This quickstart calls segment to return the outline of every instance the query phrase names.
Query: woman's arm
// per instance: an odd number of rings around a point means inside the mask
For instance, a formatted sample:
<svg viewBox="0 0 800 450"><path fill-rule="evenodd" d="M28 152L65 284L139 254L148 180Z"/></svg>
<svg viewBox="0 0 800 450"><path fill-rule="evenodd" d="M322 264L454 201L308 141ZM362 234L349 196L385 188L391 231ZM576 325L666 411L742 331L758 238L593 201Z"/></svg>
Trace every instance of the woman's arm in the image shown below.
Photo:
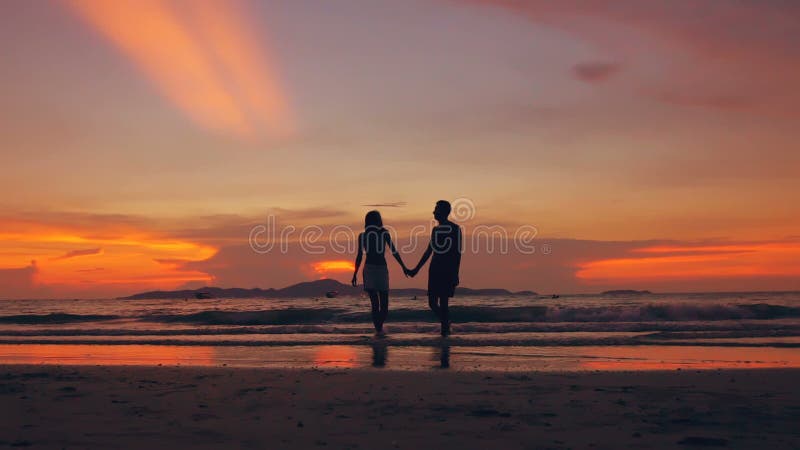
<svg viewBox="0 0 800 450"><path fill-rule="evenodd" d="M403 269L404 273L407 277L409 272L403 261L401 256L397 250L391 239L391 237L388 232L385 235L385 241L388 245L392 255L397 261Z"/></svg>
<svg viewBox="0 0 800 450"><path fill-rule="evenodd" d="M358 284L357 276L359 268L361 264L363 251L363 238L362 240L363 233L358 235L358 250L354 266L354 274L351 283L355 288Z"/></svg>

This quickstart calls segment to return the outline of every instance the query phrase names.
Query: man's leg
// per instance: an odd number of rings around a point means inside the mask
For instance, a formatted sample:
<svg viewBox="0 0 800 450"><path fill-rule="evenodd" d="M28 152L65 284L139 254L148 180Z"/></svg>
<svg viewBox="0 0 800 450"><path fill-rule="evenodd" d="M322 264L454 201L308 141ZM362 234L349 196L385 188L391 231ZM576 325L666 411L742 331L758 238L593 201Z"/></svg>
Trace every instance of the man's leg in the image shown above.
<svg viewBox="0 0 800 450"><path fill-rule="evenodd" d="M443 337L450 334L449 306L449 298L445 296L440 297L439 308L440 312L439 315L441 323L441 333Z"/></svg>
<svg viewBox="0 0 800 450"><path fill-rule="evenodd" d="M429 294L429 305L430 309L434 312L437 317L438 320L441 321L441 317L440 310L437 300L437 296Z"/></svg>

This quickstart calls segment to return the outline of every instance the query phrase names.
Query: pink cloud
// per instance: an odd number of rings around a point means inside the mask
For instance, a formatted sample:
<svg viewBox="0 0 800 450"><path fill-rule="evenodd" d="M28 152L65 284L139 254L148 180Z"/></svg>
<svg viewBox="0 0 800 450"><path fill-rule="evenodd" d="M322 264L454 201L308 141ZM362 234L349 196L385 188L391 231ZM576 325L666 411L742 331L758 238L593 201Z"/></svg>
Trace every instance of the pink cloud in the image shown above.
<svg viewBox="0 0 800 450"><path fill-rule="evenodd" d="M743 110L748 109L753 106L753 101L743 97L735 95L731 95L707 93L693 93L675 91L654 94L655 97L665 103L689 107L697 107L727 110Z"/></svg>
<svg viewBox="0 0 800 450"><path fill-rule="evenodd" d="M749 109L761 113L797 116L800 112L800 92L795 87L800 75L800 48L796 44L800 39L800 3L773 1L708 2L701 0L622 0L611 2L587 0L457 0L462 4L492 6L521 15L537 24L561 29L598 47L633 66L641 56L659 56L664 62L665 70L662 79L640 80L639 92L674 106L701 106L723 110Z"/></svg>

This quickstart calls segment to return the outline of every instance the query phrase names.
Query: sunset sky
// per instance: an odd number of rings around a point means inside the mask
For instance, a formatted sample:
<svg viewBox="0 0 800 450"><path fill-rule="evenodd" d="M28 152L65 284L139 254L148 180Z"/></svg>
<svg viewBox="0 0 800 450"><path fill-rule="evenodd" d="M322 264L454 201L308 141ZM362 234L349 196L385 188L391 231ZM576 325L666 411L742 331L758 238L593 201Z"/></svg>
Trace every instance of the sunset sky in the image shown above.
<svg viewBox="0 0 800 450"><path fill-rule="evenodd" d="M434 201L462 199L472 210L460 221L468 235L480 225L503 227L511 236L522 227L536 227L535 253L467 252L460 277L464 286L573 293L625 288L669 291L800 290L800 4L790 0L539 0L267 1L163 0L6 0L0 3L0 242L0 298L121 296L144 290L205 286L277 287L325 276L348 282L353 252L305 252L292 234L286 252L255 253L248 242L251 230L274 216L278 227L318 225L326 237L338 225L361 228L365 212L377 207L405 244L415 225L430 227ZM393 287L425 286L426 274L407 280L390 260ZM407 265L416 264L421 248L406 254Z"/></svg>

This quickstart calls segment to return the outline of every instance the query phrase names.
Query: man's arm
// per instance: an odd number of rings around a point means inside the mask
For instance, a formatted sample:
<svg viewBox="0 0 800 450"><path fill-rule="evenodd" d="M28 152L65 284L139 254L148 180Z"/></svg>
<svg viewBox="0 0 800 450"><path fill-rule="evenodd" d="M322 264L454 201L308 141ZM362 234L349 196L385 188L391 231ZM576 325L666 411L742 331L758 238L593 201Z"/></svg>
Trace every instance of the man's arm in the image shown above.
<svg viewBox="0 0 800 450"><path fill-rule="evenodd" d="M462 237L461 228L456 225L456 230L457 234L456 238L457 242L455 264L455 274L456 276L455 285L458 286L460 281L459 278L460 265L462 253Z"/></svg>
<svg viewBox="0 0 800 450"><path fill-rule="evenodd" d="M416 275L420 269L427 261L430 257L433 251L432 243L433 241L433 234L428 246L416 267L410 271L412 277Z"/></svg>

